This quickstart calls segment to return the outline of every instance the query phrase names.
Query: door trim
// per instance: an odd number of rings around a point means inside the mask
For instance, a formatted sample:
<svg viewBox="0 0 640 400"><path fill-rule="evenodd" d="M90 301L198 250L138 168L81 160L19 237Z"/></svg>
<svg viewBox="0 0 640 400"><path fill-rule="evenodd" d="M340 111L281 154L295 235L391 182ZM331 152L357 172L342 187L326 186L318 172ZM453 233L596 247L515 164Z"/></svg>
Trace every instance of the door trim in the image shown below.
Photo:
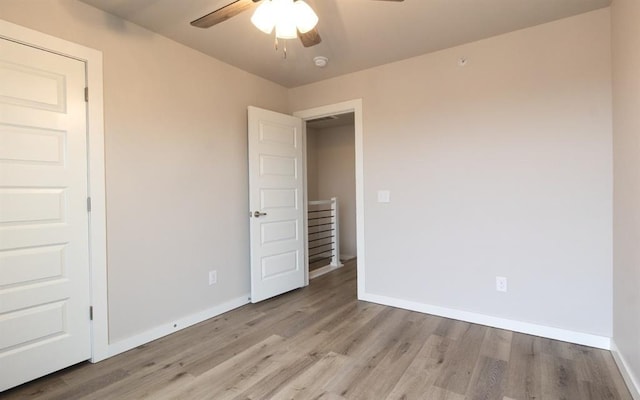
<svg viewBox="0 0 640 400"><path fill-rule="evenodd" d="M355 167L356 189L356 232L357 238L356 242L357 248L357 290L359 300L365 293L365 234L364 191L364 159L363 136L363 112L362 99L356 99L348 101L294 112L294 116L301 118L305 121L312 119L333 115L354 112L355 142ZM303 126L303 144L305 177L307 167L306 163L307 141L306 122ZM307 201L308 197L307 188L307 181L305 178L304 189L304 210L306 216L307 210ZM305 286L309 284L308 258L305 256L306 262ZM308 235L308 226L305 218L305 235Z"/></svg>
<svg viewBox="0 0 640 400"><path fill-rule="evenodd" d="M79 60L85 63L86 78L89 89L89 100L87 108L87 123L88 193L92 200L89 216L89 238L91 302L93 309L93 319L91 323L91 362L97 362L108 357L108 314L107 289L106 232L105 170L104 153L103 81L102 52L11 23L0 19L0 37L11 41Z"/></svg>

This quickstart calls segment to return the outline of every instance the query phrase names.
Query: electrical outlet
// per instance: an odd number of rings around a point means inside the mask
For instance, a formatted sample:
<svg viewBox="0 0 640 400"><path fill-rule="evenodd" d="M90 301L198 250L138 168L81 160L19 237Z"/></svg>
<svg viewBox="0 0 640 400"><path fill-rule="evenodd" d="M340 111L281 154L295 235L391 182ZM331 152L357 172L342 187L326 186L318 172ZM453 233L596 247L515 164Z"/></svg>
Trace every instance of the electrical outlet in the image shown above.
<svg viewBox="0 0 640 400"><path fill-rule="evenodd" d="M505 277L501 277L497 276L496 279L496 290L502 292L507 292L507 278Z"/></svg>
<svg viewBox="0 0 640 400"><path fill-rule="evenodd" d="M388 190L379 190L377 193L377 199L378 203L390 203L390 191Z"/></svg>
<svg viewBox="0 0 640 400"><path fill-rule="evenodd" d="M217 283L217 272L216 270L212 270L210 271L209 272L209 285L213 285Z"/></svg>

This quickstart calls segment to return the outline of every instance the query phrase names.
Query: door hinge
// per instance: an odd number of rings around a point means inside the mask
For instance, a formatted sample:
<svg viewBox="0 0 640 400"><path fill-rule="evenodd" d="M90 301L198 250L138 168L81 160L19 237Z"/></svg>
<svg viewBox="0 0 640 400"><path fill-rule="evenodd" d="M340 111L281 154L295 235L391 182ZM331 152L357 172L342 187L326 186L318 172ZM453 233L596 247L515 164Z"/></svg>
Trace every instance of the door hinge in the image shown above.
<svg viewBox="0 0 640 400"><path fill-rule="evenodd" d="M84 90L84 94L85 102L88 102L89 96L89 91L88 87L85 87Z"/></svg>
<svg viewBox="0 0 640 400"><path fill-rule="evenodd" d="M91 321L93 321L93 306L90 306L89 309L89 316Z"/></svg>
<svg viewBox="0 0 640 400"><path fill-rule="evenodd" d="M92 208L91 198L89 196L87 199L87 212L91 212Z"/></svg>

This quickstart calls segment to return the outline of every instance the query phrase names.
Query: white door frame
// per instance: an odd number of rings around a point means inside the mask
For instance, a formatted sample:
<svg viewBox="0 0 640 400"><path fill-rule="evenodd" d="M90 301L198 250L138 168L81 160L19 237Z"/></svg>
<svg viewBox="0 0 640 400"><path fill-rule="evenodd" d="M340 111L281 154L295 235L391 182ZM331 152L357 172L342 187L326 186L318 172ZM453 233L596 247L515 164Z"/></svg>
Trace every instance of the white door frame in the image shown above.
<svg viewBox="0 0 640 400"><path fill-rule="evenodd" d="M364 180L363 119L362 98L343 102L295 112L292 115L301 118L305 121L322 117L353 112L354 116L355 140L355 162L356 194L356 223L357 245L357 284L358 298L361 299L365 292L365 240L364 189ZM305 176L307 168L306 162L307 142L306 122L303 126L303 143ZM306 216L308 199L307 188L307 180L305 177L304 191L304 210ZM305 257L306 266L305 285L309 284L309 274L308 257ZM308 234L308 230L307 221L305 218L305 238ZM308 254L308 248L305 253Z"/></svg>
<svg viewBox="0 0 640 400"><path fill-rule="evenodd" d="M87 120L88 194L91 198L91 211L89 215L89 238L91 301L93 309L93 319L91 323L92 363L108 358L108 314L107 291L106 233L104 145L103 88L102 52L67 41L5 21L0 19L0 37L36 48L79 60L85 63L87 84L89 88L89 100L87 110Z"/></svg>

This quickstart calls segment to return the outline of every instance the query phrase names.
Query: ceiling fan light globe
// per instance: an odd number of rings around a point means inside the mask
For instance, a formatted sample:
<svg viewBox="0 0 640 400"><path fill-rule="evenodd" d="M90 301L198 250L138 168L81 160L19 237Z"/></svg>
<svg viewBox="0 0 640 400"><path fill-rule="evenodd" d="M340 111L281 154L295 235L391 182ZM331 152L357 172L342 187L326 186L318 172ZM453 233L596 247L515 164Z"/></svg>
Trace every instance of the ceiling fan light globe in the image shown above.
<svg viewBox="0 0 640 400"><path fill-rule="evenodd" d="M251 18L251 21L256 28L265 33L270 34L273 30L276 23L276 17L275 12L274 5L271 1L267 0L262 2L254 12Z"/></svg>
<svg viewBox="0 0 640 400"><path fill-rule="evenodd" d="M263 0L261 4L255 10L251 18L251 22L261 31L271 35L275 27L275 36L280 39L294 39L298 37L298 31L303 34L309 32L317 25L318 17L310 6L302 0L295 1L291 0Z"/></svg>
<svg viewBox="0 0 640 400"><path fill-rule="evenodd" d="M280 39L293 39L297 38L297 27L294 20L289 20L287 21L281 20L276 24L275 31L276 29L276 37Z"/></svg>
<svg viewBox="0 0 640 400"><path fill-rule="evenodd" d="M275 22L276 37L282 39L293 39L297 37L296 25L295 20L294 4L293 0L272 0L275 11Z"/></svg>
<svg viewBox="0 0 640 400"><path fill-rule="evenodd" d="M294 12L294 17L296 22L297 28L301 33L306 33L312 30L317 25L318 21L318 17L311 7L307 3L302 0L298 0L293 4Z"/></svg>

